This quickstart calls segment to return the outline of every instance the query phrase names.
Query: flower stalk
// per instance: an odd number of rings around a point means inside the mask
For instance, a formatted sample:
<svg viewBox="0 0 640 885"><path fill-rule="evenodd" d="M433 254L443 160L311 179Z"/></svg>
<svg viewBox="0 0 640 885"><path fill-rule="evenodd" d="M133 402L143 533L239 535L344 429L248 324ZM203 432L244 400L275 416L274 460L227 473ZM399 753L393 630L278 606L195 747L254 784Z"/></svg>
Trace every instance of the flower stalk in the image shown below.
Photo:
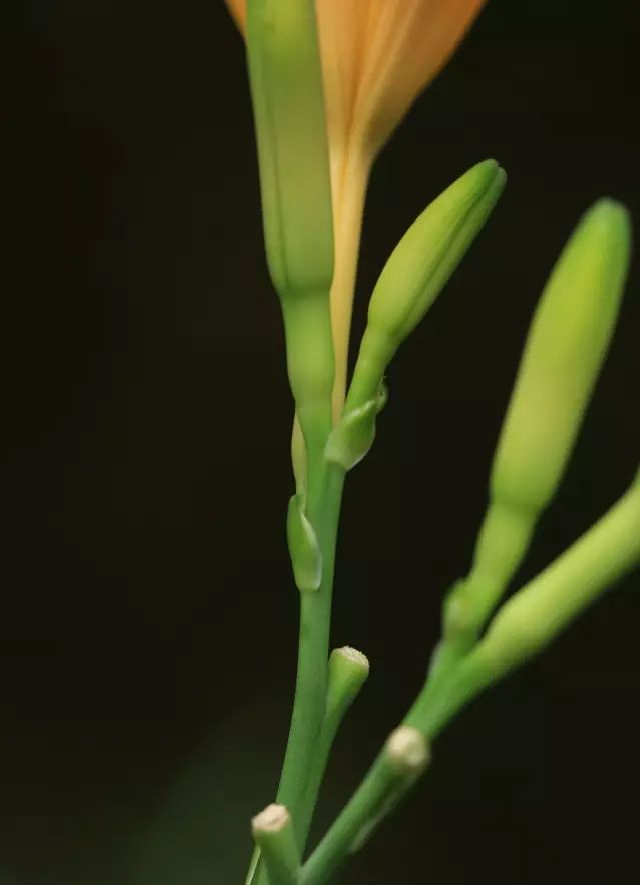
<svg viewBox="0 0 640 885"><path fill-rule="evenodd" d="M288 374L304 445L300 494L291 502L287 523L294 574L300 591L300 636L296 688L291 724L277 799L290 810L299 851L304 847L295 823L309 801L308 779L324 713L328 680L327 667L333 560L341 487L335 494L323 452L331 429L334 360L329 297L333 275L333 231L330 175L323 91L314 6L309 0L251 0L246 11L247 54L258 150L265 245L270 274L281 303L285 329ZM247 881L265 881L266 869L256 857Z"/></svg>
<svg viewBox="0 0 640 885"><path fill-rule="evenodd" d="M300 869L300 859L295 839L290 814L284 805L272 804L252 819L252 834L256 845L260 848L269 876L270 885L294 885L298 882Z"/></svg>
<svg viewBox="0 0 640 885"><path fill-rule="evenodd" d="M494 685L546 647L601 595L622 577L640 565L640 483L636 478L627 492L603 517L550 566L517 593L496 615L484 639L470 652L456 663L443 683L427 682L396 733L404 729L421 736L426 746L437 737L460 710L487 688ZM325 885L351 854L362 846L365 837L369 837L416 781L426 766L422 766L398 788L388 768L384 749L350 800L302 868L299 879L300 885Z"/></svg>
<svg viewBox="0 0 640 885"><path fill-rule="evenodd" d="M412 224L387 261L371 296L367 324L349 384L347 358L363 209L369 175L376 156L418 94L442 66L487 0L226 0L245 36L258 151L265 246L270 275L280 300L285 330L287 370L295 407L292 457L296 487L287 512L287 540L300 603L299 653L292 718L276 803L254 818L252 828L256 848L246 885L324 885L393 811L429 764L429 745L463 706L544 648L614 582L640 564L640 470L626 494L584 536L500 608L500 602L526 554L537 523L559 487L614 330L629 263L630 225L625 208L611 200L601 200L582 218L556 264L535 313L493 462L488 510L478 534L470 570L447 594L443 612L443 636L421 692L401 724L389 737L364 780L306 862L301 862L326 763L338 728L367 677L370 665L360 652L344 647L328 655L335 552L344 479L374 443L377 417L387 401L385 374L396 351L425 315L493 211L506 183L505 171L493 160L477 163L434 200Z"/></svg>
<svg viewBox="0 0 640 885"><path fill-rule="evenodd" d="M428 766L430 754L427 742L421 733L413 726L401 725L390 735L377 759L362 783L319 845L312 853L300 872L299 885L322 885L330 880L342 864L347 856L359 850L382 820L395 808Z"/></svg>

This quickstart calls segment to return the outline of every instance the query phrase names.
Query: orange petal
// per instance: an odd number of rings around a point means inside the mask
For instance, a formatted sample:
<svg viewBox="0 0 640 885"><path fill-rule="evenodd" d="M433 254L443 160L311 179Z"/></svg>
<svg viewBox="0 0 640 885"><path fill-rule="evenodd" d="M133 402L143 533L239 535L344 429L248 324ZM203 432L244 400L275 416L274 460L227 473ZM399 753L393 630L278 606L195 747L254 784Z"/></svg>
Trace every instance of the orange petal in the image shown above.
<svg viewBox="0 0 640 885"><path fill-rule="evenodd" d="M316 0L316 5L326 98L329 141L334 154L342 154L353 130L370 140L376 151L387 140L417 96L442 68L487 0ZM246 0L226 0L227 6L241 30L246 26ZM341 157L334 157L334 167L342 166Z"/></svg>
<svg viewBox="0 0 640 885"><path fill-rule="evenodd" d="M377 150L389 137L422 89L433 79L449 58L487 0L398 0L393 5L383 0L369 0L371 6L376 7L373 27L369 28L358 89L354 119Z"/></svg>
<svg viewBox="0 0 640 885"><path fill-rule="evenodd" d="M246 22L246 4L247 0L225 0L231 14L239 28L244 34Z"/></svg>

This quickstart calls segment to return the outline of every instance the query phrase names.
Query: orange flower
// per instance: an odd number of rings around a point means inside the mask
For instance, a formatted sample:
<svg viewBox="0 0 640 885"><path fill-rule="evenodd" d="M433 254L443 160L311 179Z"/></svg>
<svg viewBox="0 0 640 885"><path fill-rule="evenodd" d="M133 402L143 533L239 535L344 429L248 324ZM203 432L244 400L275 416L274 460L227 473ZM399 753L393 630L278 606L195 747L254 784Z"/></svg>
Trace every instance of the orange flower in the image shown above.
<svg viewBox="0 0 640 885"><path fill-rule="evenodd" d="M444 65L487 0L315 0L322 62L331 170L335 244L335 273L331 295L331 307L336 366L334 405L338 413L344 401L348 344L364 200L371 166L376 156L417 97ZM247 0L225 0L240 28L244 29Z"/></svg>

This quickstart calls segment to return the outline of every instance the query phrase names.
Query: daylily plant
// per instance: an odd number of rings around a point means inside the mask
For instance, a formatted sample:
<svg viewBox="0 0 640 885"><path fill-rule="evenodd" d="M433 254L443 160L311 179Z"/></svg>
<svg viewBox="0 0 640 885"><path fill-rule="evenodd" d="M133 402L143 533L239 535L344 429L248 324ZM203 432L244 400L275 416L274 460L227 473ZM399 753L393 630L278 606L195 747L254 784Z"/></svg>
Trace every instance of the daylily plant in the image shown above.
<svg viewBox="0 0 640 885"><path fill-rule="evenodd" d="M557 493L614 331L630 260L630 220L624 207L611 199L600 199L580 220L551 274L533 319L491 471L489 510L479 530L470 572L451 587L444 600L442 636L422 689L401 724L390 734L368 774L314 851L303 861L309 827L334 735L368 674L368 660L355 648L329 649L333 570L342 491L346 474L365 456L374 441L377 418L386 400L385 375L399 347L424 317L495 208L505 186L506 174L494 159L476 163L427 206L409 228L388 259L371 296L366 327L350 379L346 370L349 333L365 193L372 163L417 96L446 63L486 0L225 0L245 38L257 142L266 257L283 313L288 374L296 412L292 450L296 489L287 512L287 535L294 581L300 593L300 641L294 710L276 802L253 819L255 849L247 885L324 885L352 852L359 849L428 767L430 742L467 702L542 649L609 586L640 563L640 470L619 502L556 561L501 605L534 535L541 514Z"/></svg>
<svg viewBox="0 0 640 885"><path fill-rule="evenodd" d="M434 78L450 57L487 0L315 0L326 115L326 136L328 144L335 239L335 270L331 294L331 312L336 366L334 409L339 413L345 396L349 335L364 202L371 168L376 157L420 93ZM241 31L246 30L247 0L226 0Z"/></svg>

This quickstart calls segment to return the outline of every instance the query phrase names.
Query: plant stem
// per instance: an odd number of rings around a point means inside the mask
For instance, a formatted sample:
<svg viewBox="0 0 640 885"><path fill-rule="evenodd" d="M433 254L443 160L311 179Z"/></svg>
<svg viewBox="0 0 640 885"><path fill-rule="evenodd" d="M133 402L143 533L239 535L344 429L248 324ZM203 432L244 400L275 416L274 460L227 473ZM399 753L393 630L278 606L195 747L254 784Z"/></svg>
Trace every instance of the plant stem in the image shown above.
<svg viewBox="0 0 640 885"><path fill-rule="evenodd" d="M317 848L299 873L298 885L321 885L330 879L343 862L345 856L360 849L378 824L402 799L428 763L429 754L427 744L418 730L412 727L400 726L389 738L362 783Z"/></svg>
<svg viewBox="0 0 640 885"><path fill-rule="evenodd" d="M468 702L544 648L602 593L622 576L640 564L640 487L636 482L601 519L539 575L512 597L499 612L481 641L449 669L439 671L438 678L428 678L402 725L414 729L430 743ZM323 885L348 855L362 845L361 833L367 836L394 807L407 790L400 790L381 753L354 794L300 872L298 885Z"/></svg>
<svg viewBox="0 0 640 885"><path fill-rule="evenodd" d="M305 437L308 485L307 496L308 516L317 534L323 561L322 581L319 590L301 594L298 661L293 712L277 799L290 810L299 850L304 850L330 748L330 739L319 744L326 702L330 624L335 552L344 478L343 470L334 465L327 465L324 460L325 438L318 434L316 444ZM346 380L346 365L351 311L356 275L364 200L371 162L357 143L346 154L334 187L335 268L331 294L331 317L335 370L333 397L333 414L337 417L343 405ZM267 885L268 878L255 852L245 885Z"/></svg>
<svg viewBox="0 0 640 885"><path fill-rule="evenodd" d="M315 514L312 509L311 482L309 503L310 517L318 532L323 561L323 573L320 588L316 591L301 594L301 608L297 680L291 726L278 795L278 801L290 808L300 849L303 849L306 836L301 822L311 817L316 801L318 787L308 790L312 759L317 749L326 703L331 605L336 543L344 475L338 468L323 465L323 494Z"/></svg>
<svg viewBox="0 0 640 885"><path fill-rule="evenodd" d="M300 617L299 648L296 685L292 717L277 799L290 810L299 851L303 851L316 802L327 754L319 766L315 761L325 710L327 686L331 605L336 543L344 476L340 469L323 461L316 469L317 459L309 451L309 517L317 532L323 559L322 581L318 590L300 593ZM263 864L258 863L249 881L261 885L267 885L268 880Z"/></svg>
<svg viewBox="0 0 640 885"><path fill-rule="evenodd" d="M301 594L298 661L293 711L277 799L290 809L299 850L303 852L330 748L318 746L325 709L331 609L336 542L344 478L343 470L334 465L327 465L324 459L324 448L331 426L323 432L304 433L307 481L307 515L317 534L323 561L322 581L319 590ZM333 413L336 418L343 405L351 308L355 283L364 198L370 165L359 150L351 153L341 172L339 194L334 192L335 257L334 279L331 289L331 337L335 362ZM285 312L290 378L292 363L300 364L309 372L309 353L292 348L293 341L302 339L292 330ZM267 885L267 876L255 852L245 885ZM302 324L317 329L317 323L304 318ZM304 416L297 411L304 432Z"/></svg>
<svg viewBox="0 0 640 885"><path fill-rule="evenodd" d="M317 796L320 788L333 743L341 723L367 678L369 669L369 662L362 653L352 648L344 647L333 651L329 659L329 678L325 713L309 778L308 790L311 796ZM306 816L298 819L299 830L305 840L308 833L313 809L309 808Z"/></svg>
<svg viewBox="0 0 640 885"><path fill-rule="evenodd" d="M304 865L299 880L300 885L321 885L329 879L342 863L362 829L363 821L371 819L378 809L384 805L391 791L391 782L386 775L379 756L358 789L334 823L325 837Z"/></svg>
<svg viewBox="0 0 640 885"><path fill-rule="evenodd" d="M291 818L288 811L284 806L274 804L269 806L252 820L252 832L256 845L260 846L269 877L271 885L296 885L299 876L300 866L300 858L293 832Z"/></svg>

